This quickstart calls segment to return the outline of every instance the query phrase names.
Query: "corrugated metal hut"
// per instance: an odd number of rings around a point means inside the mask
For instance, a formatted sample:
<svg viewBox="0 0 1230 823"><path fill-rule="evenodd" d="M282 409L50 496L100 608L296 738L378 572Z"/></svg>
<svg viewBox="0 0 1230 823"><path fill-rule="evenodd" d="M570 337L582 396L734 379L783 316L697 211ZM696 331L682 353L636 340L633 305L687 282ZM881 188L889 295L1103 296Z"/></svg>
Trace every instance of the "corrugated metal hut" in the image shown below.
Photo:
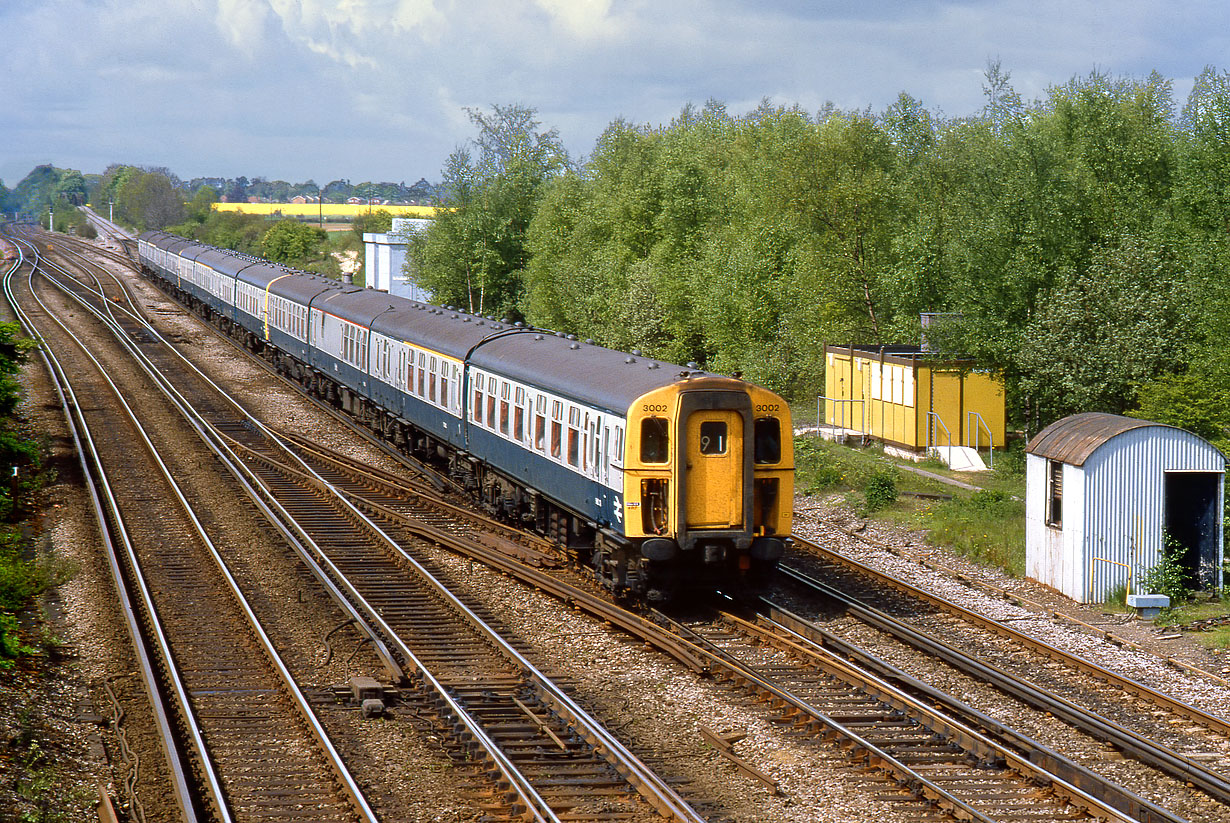
<svg viewBox="0 0 1230 823"><path fill-rule="evenodd" d="M1027 575L1080 602L1101 602L1117 588L1130 584L1134 594L1141 574L1161 562L1165 535L1181 548L1179 556L1194 588L1209 589L1220 585L1225 457L1202 437L1172 426L1104 413L1083 413L1056 421L1037 435L1026 448Z"/></svg>

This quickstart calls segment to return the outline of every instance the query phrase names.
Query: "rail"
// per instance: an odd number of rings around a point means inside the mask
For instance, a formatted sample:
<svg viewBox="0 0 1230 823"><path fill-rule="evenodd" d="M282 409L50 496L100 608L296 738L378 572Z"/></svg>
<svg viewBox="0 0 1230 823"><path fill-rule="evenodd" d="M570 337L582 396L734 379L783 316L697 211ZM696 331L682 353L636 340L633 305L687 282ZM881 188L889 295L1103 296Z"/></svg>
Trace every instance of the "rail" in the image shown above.
<svg viewBox="0 0 1230 823"><path fill-rule="evenodd" d="M1091 556L1091 570L1089 588L1089 602L1093 602L1093 595L1095 583L1095 572L1096 567L1092 567L1092 563L1100 562L1122 567L1128 569L1128 580L1126 586L1126 594L1130 596L1132 588L1132 579L1134 575L1134 570L1131 564L1095 556Z"/></svg>
<svg viewBox="0 0 1230 823"><path fill-rule="evenodd" d="M1091 729L1095 736L1111 742L1122 751L1185 782L1190 782L1221 802L1230 802L1230 779L1170 749L1066 700L1038 689L981 661L972 658L888 615L867 606L848 594L783 564L780 568L783 575L813 590L821 591L843 603L854 613L914 646L968 670L977 672L976 676L1079 728ZM1230 721L1199 709L1032 636L924 590L804 539L809 551L876 581L882 587L899 591L1021 645L1049 659L1061 662L1137 697L1222 735L1230 733Z"/></svg>
<svg viewBox="0 0 1230 823"><path fill-rule="evenodd" d="M117 386L111 380L105 368L83 344L78 343L116 397L123 415L131 423L138 438L144 443L152 465L176 501L189 528L211 560L224 590L228 590L260 653L268 662L270 672L316 742L332 774L332 781L348 797L357 818L374 823L376 817L308 701L270 639L220 553L197 516L195 508ZM92 464L98 468L99 487L107 497L106 506L123 542L124 554L156 641L155 645L188 736L212 807L221 820L233 820L231 804L239 802L225 789L213 757L205 745L201 717L196 710L187 683L180 678L165 621L154 601L154 588L147 580L135 545L127 537L122 508L102 467L103 460L95 447L79 403L72 402L77 427L84 432ZM182 398L133 341L114 315L102 292L77 283L107 307L101 311L82 296L51 274L48 279L107 326L173 404L182 404ZM138 331L152 330L143 320L121 308L122 313L138 324ZM57 376L70 393L73 385L63 369L56 367ZM76 337L53 315L51 320L71 336ZM65 268L52 264L52 268L72 279ZM176 746L168 746L169 759Z"/></svg>

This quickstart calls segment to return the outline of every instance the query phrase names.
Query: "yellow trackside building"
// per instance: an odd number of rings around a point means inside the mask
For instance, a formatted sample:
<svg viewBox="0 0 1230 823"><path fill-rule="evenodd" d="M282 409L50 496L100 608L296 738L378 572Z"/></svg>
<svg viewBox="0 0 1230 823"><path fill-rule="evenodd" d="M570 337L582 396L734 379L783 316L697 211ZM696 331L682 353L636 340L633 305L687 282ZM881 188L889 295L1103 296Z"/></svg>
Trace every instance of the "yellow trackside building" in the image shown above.
<svg viewBox="0 0 1230 823"><path fill-rule="evenodd" d="M824 410L822 424L851 433L858 433L909 451L952 445L1002 448L1005 442L1006 408L1002 382L987 372L975 370L973 360L938 360L930 353L911 346L830 346L826 346Z"/></svg>

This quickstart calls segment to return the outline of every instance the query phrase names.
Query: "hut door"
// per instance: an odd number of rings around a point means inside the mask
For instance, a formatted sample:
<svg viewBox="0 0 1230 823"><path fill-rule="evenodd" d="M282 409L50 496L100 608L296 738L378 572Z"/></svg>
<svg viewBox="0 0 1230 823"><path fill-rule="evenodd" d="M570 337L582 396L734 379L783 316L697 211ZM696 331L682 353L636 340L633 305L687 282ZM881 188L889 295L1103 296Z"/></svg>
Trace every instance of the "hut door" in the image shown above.
<svg viewBox="0 0 1230 823"><path fill-rule="evenodd" d="M1187 572L1187 585L1194 589L1208 589L1217 586L1218 490L1221 474L1214 472L1165 472L1164 534L1177 543L1181 563ZM1171 550L1164 546L1163 551Z"/></svg>

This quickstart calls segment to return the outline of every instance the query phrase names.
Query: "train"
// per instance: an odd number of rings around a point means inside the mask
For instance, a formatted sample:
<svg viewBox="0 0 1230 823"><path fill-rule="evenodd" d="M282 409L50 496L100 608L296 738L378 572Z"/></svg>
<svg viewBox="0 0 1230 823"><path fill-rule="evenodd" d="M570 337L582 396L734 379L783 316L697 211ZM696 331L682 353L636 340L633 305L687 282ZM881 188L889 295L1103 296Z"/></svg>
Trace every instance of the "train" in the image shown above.
<svg viewBox="0 0 1230 823"><path fill-rule="evenodd" d="M794 471L790 409L778 394L743 380L605 347L568 335L399 297L154 230L139 235L137 247L142 274L309 393L344 412L403 453L445 472L488 512L546 536L618 596L660 602L695 587L759 585L770 574L791 543Z"/></svg>

